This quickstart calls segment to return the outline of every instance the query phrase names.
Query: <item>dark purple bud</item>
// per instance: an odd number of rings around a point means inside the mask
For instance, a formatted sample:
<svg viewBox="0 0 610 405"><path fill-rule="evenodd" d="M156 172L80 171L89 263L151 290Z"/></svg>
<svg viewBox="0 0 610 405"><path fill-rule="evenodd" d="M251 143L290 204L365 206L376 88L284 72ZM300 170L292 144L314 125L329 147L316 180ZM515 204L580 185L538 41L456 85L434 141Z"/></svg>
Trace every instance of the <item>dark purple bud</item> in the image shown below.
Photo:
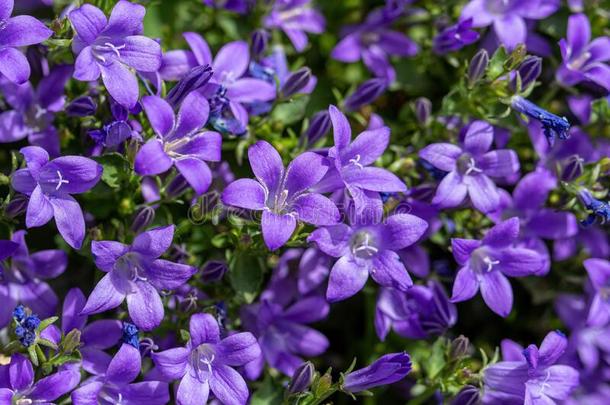
<svg viewBox="0 0 610 405"><path fill-rule="evenodd" d="M251 36L251 52L253 60L259 60L264 54L266 52L270 36L269 32L263 29L258 29L253 32Z"/></svg>
<svg viewBox="0 0 610 405"><path fill-rule="evenodd" d="M471 385L467 385L460 390L460 391L452 401L450 405L476 405L480 403L480 390L476 387Z"/></svg>
<svg viewBox="0 0 610 405"><path fill-rule="evenodd" d="M331 123L330 116L327 110L316 112L313 116L306 131L305 131L301 137L302 141L306 141L308 145L314 144L328 133L331 127Z"/></svg>
<svg viewBox="0 0 610 405"><path fill-rule="evenodd" d="M25 212L28 204L29 199L24 195L18 194L6 205L5 209L5 213L8 217L12 218L16 217Z"/></svg>
<svg viewBox="0 0 610 405"><path fill-rule="evenodd" d="M308 361L299 366L295 371L290 382L288 386L288 393L294 394L306 391L312 383L315 371L314 365Z"/></svg>
<svg viewBox="0 0 610 405"><path fill-rule="evenodd" d="M198 66L194 68L171 89L166 98L167 102L174 107L178 107L189 93L200 88L208 83L208 82L212 76L212 68L208 65L203 66Z"/></svg>
<svg viewBox="0 0 610 405"><path fill-rule="evenodd" d="M564 168L562 174L562 180L568 182L575 180L583 174L584 166L584 159L578 155L574 155L569 158L567 163Z"/></svg>
<svg viewBox="0 0 610 405"><path fill-rule="evenodd" d="M470 85L472 85L482 78L485 73L489 63L489 56L486 50L480 49L475 55L472 59L469 65L468 72L468 78Z"/></svg>
<svg viewBox="0 0 610 405"><path fill-rule="evenodd" d="M173 179L167 187L166 191L168 196L172 197L176 197L182 194L190 186L186 180L183 176L179 174Z"/></svg>
<svg viewBox="0 0 610 405"><path fill-rule="evenodd" d="M139 210L134 219L131 226L131 230L135 233L139 233L147 228L154 221L155 215L155 209L149 206L146 206Z"/></svg>
<svg viewBox="0 0 610 405"><path fill-rule="evenodd" d="M221 280L228 270L228 267L225 261L219 260L211 260L206 262L202 268L200 273L203 281L207 283L215 282Z"/></svg>
<svg viewBox="0 0 610 405"><path fill-rule="evenodd" d="M26 57L28 60L31 71L31 77L41 77L45 76L45 72L48 72L49 68L48 58L47 60L48 49L41 45L37 45L28 47L26 51Z"/></svg>
<svg viewBox="0 0 610 405"><path fill-rule="evenodd" d="M310 80L312 76L311 70L307 67L303 67L289 75L281 89L281 92L284 97L289 97L293 95L298 93L306 87Z"/></svg>
<svg viewBox="0 0 610 405"><path fill-rule="evenodd" d="M87 96L82 96L75 99L66 107L66 111L67 115L75 117L82 117L91 116L95 114L97 108L97 104L95 102L91 97Z"/></svg>
<svg viewBox="0 0 610 405"><path fill-rule="evenodd" d="M432 110L432 104L430 100L424 97L421 97L415 100L415 111L416 117L418 121L421 125L427 125L430 119Z"/></svg>
<svg viewBox="0 0 610 405"><path fill-rule="evenodd" d="M116 121L109 124L104 127L105 137L104 142L105 146L110 147L114 147L119 145L131 137L132 133L132 129L129 124L125 121Z"/></svg>
<svg viewBox="0 0 610 405"><path fill-rule="evenodd" d="M521 80L521 88L517 90L517 81L516 77L511 81L511 86L514 90L519 91L523 89L527 89L529 86L533 84L540 75L542 71L542 58L535 56L527 56L525 60L521 64L518 69L517 72Z"/></svg>
<svg viewBox="0 0 610 405"><path fill-rule="evenodd" d="M380 78L376 78L368 80L362 84L348 97L344 100L344 106L347 111L355 111L366 105L371 103L377 99L387 88L387 80Z"/></svg>
<svg viewBox="0 0 610 405"><path fill-rule="evenodd" d="M451 359L456 360L460 360L466 357L470 354L471 348L470 343L468 338L462 335L460 335L451 342L449 355Z"/></svg>
<svg viewBox="0 0 610 405"><path fill-rule="evenodd" d="M367 367L348 373L344 377L342 389L347 392L354 393L385 385L392 384L401 380L411 371L411 365L410 356L406 353L393 353L384 355Z"/></svg>
<svg viewBox="0 0 610 405"><path fill-rule="evenodd" d="M112 115L116 122L117 121L125 121L128 119L130 111L126 108L117 102L112 98L110 98L110 110Z"/></svg>

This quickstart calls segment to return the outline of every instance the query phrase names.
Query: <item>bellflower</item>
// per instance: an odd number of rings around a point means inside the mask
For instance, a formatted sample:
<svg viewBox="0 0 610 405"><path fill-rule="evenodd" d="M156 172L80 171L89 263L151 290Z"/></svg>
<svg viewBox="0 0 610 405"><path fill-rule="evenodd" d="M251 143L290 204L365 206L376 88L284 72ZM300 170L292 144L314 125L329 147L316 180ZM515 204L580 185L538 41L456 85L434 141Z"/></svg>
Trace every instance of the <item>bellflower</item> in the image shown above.
<svg viewBox="0 0 610 405"><path fill-rule="evenodd" d="M0 78L0 89L8 102L14 109L0 113L0 143L16 142L27 137L30 145L43 147L51 156L58 156L60 152L59 138L57 130L53 125L54 113L61 111L65 104L64 88L72 70L71 66L63 65L55 68L41 80L36 88L29 82L18 85L4 79Z"/></svg>
<svg viewBox="0 0 610 405"><path fill-rule="evenodd" d="M142 140L140 133L143 129L138 121L129 119L130 112L135 114L139 113L139 106L135 108L135 111L131 111L119 104L111 98L109 101L112 120L105 124L99 129L88 130L88 135L92 138L96 145L92 151L92 155L100 155L104 148L108 150L116 150L122 146L124 142L130 139Z"/></svg>
<svg viewBox="0 0 610 405"><path fill-rule="evenodd" d="M331 269L326 296L329 301L333 302L346 299L354 295L364 287L369 275L381 286L395 288L403 292L409 289L413 283L405 267L396 251L413 244L424 234L428 226L427 222L411 214L394 214L380 222L383 211L380 200L372 200L366 211L366 215L350 215L351 225L341 224L317 229L309 235L308 241L315 242L321 251L338 259Z"/></svg>
<svg viewBox="0 0 610 405"><path fill-rule="evenodd" d="M458 146L447 143L437 143L429 145L420 151L419 156L437 168L448 173L440 182L432 202L440 208L457 207L468 195L475 208L485 213L496 210L500 202L500 195L496 186L490 177L507 177L516 173L519 169L519 162L517 154L510 149L489 150L493 141L493 127L484 121L474 121L466 130L462 144Z"/></svg>
<svg viewBox="0 0 610 405"><path fill-rule="evenodd" d="M542 125L544 133L550 146L553 146L556 138L563 140L569 139L570 122L564 117L560 117L547 111L533 103L520 96L513 96L511 103L511 107L516 111L540 122Z"/></svg>
<svg viewBox="0 0 610 405"><path fill-rule="evenodd" d="M347 392L355 393L380 386L392 384L403 379L412 369L409 355L405 353L393 353L384 355L368 366L348 373L343 377L342 389Z"/></svg>
<svg viewBox="0 0 610 405"><path fill-rule="evenodd" d="M204 96L196 92L192 92L184 100L177 115L166 101L156 96L148 96L143 98L142 103L149 120L158 137L150 140L138 151L135 160L135 171L141 175L155 175L165 172L173 166L182 174L198 195L202 194L207 191L212 182L212 173L205 161L219 162L221 155L221 146L222 138L220 133L202 130L208 118L208 104Z"/></svg>
<svg viewBox="0 0 610 405"><path fill-rule="evenodd" d="M544 339L539 348L533 344L524 349L520 360L502 361L487 367L484 371L484 392L483 403L490 404L500 403L507 404L524 404L541 405L561 403L579 383L579 374L577 370L569 366L556 364L561 355L565 352L567 345L567 338L560 332L550 332Z"/></svg>
<svg viewBox="0 0 610 405"><path fill-rule="evenodd" d="M162 55L160 45L155 41L139 34L143 32L143 20L146 10L143 6L131 3L125 0L120 0L113 9L109 20L100 9L90 4L86 4L70 12L68 17L76 33L72 47L76 56L74 78L81 81L95 81L101 76L104 84L110 95L119 103L128 108L134 107L138 101L139 91L138 79L131 69L143 72L156 72L161 66Z"/></svg>
<svg viewBox="0 0 610 405"><path fill-rule="evenodd" d="M29 79L31 71L29 63L25 56L17 48L41 43L51 37L54 32L49 29L41 22L35 18L27 15L22 15L11 17L14 6L14 0L0 0L0 73L10 81L17 84L25 83Z"/></svg>
<svg viewBox="0 0 610 405"><path fill-rule="evenodd" d="M430 336L440 335L457 322L457 311L455 305L450 302L441 284L431 280L426 286L422 285L414 286L405 292L390 288L381 288L377 301L375 315L375 327L378 338L384 341L391 328L400 336L410 339L424 339Z"/></svg>
<svg viewBox="0 0 610 405"><path fill-rule="evenodd" d="M249 394L247 385L243 378L234 368L245 365L261 356L261 351L255 337L250 332L236 333L221 340L219 327L217 322L212 315L202 313L191 316L189 327L190 339L185 347L179 347L152 354L152 358L156 366L165 377L174 380L180 380L176 396L177 402L182 405L191 405L207 403L210 390L221 403L243 405L247 403Z"/></svg>
<svg viewBox="0 0 610 405"><path fill-rule="evenodd" d="M325 335L306 325L327 318L329 305L322 297L312 296L303 298L284 308L279 304L270 300L262 299L260 303L251 305L242 309L241 316L246 329L250 331L257 337L263 356L247 365L248 377L259 376L263 370L265 361L272 367L290 377L304 361L300 356L313 357L320 355L326 351L329 346L329 342Z"/></svg>
<svg viewBox="0 0 610 405"><path fill-rule="evenodd" d="M471 29L473 24L472 18L468 18L446 28L436 35L433 41L433 50L438 54L444 54L456 51L479 40L479 33Z"/></svg>
<svg viewBox="0 0 610 405"><path fill-rule="evenodd" d="M248 10L252 2L249 0L203 0L203 3L209 7L220 8L241 14L245 14Z"/></svg>
<svg viewBox="0 0 610 405"><path fill-rule="evenodd" d="M311 0L278 0L273 3L273 7L270 13L264 18L264 26L267 28L280 28L288 37L297 51L300 52L304 50L308 43L307 33L321 34L325 28L325 20L322 14L315 10L311 4Z"/></svg>
<svg viewBox="0 0 610 405"><path fill-rule="evenodd" d="M62 396L70 392L80 381L80 373L78 369L69 364L62 367L56 372L40 379L34 382L35 377L34 370L29 359L19 353L15 353L10 358L10 363L0 366L0 375L8 377L1 382L6 385L0 385L0 401L4 404L13 404L52 403Z"/></svg>
<svg viewBox="0 0 610 405"><path fill-rule="evenodd" d="M407 190L406 185L397 176L385 169L371 166L383 153L389 144L390 136L390 129L386 126L362 132L352 141L350 124L346 116L334 106L330 105L329 110L334 133L334 146L329 149L328 156L332 164L330 169L326 175L315 188L318 192L332 192L346 188L355 202L356 209L360 211L367 205L368 195L375 194L369 192L403 192Z"/></svg>
<svg viewBox="0 0 610 405"><path fill-rule="evenodd" d="M221 198L224 204L262 212L262 232L265 243L270 250L278 249L288 241L296 228L297 220L316 225L331 225L337 223L340 217L338 209L330 199L309 190L323 178L328 169L328 164L322 156L312 152L306 152L298 156L284 169L280 154L267 141L259 141L247 149L250 165L257 179L239 179L226 186Z"/></svg>
<svg viewBox="0 0 610 405"><path fill-rule="evenodd" d="M460 18L461 21L472 19L474 27L478 28L493 25L494 32L498 38L500 43L504 45L511 52L518 44L522 44L526 42L528 29L527 30L526 19L538 20L543 19L554 13L559 7L559 0L472 0L463 8Z"/></svg>
<svg viewBox="0 0 610 405"><path fill-rule="evenodd" d="M496 225L487 231L482 240L452 238L452 247L454 258L461 267L457 274L453 287L452 302L459 302L471 299L480 289L483 299L490 309L502 317L507 317L513 306L513 295L511 286L506 276L515 277L522 277L539 273L544 264L543 259L539 253L531 249L512 247L519 235L519 219L514 217Z"/></svg>
<svg viewBox="0 0 610 405"><path fill-rule="evenodd" d="M563 63L558 69L556 75L558 81L563 84L569 86L573 86L582 82L590 81L602 87L607 91L610 91L610 68L607 64L610 59L610 37L604 36L596 38L591 41L591 28L587 16L583 14L576 14L570 16L568 20L567 37L559 42Z"/></svg>
<svg viewBox="0 0 610 405"><path fill-rule="evenodd" d="M126 298L130 317L137 326L145 330L151 330L160 324L164 315L164 309L158 289L176 289L185 283L197 271L194 267L165 260L158 258L168 250L172 242L174 234L174 225L153 229L138 235L130 246L115 241L92 241L92 253L96 264L99 269L107 273L98 283L89 297L86 304L81 313L87 315L99 313L118 307Z"/></svg>
<svg viewBox="0 0 610 405"><path fill-rule="evenodd" d="M544 265L539 275L546 275L550 269L550 255L543 239L554 240L575 236L579 230L576 218L572 213L559 211L544 206L550 192L557 187L557 180L552 173L544 168L539 168L523 177L515 187L512 196L501 189L501 200L497 210L488 214L491 219L497 222L516 216L520 219L520 238L517 245L538 251L544 257Z"/></svg>
<svg viewBox="0 0 610 405"><path fill-rule="evenodd" d="M610 319L610 262L602 259L592 258L584 261L584 266L588 273L590 282L594 290L594 294L587 320L588 325L593 326L603 326L607 325Z"/></svg>
<svg viewBox="0 0 610 405"><path fill-rule="evenodd" d="M75 249L80 249L85 235L85 224L82 211L78 203L72 195L86 192L95 186L100 179L103 168L93 160L79 156L64 156L49 161L49 154L42 148L35 146L29 146L19 150L24 156L27 168L17 170L12 176L11 181L12 187L17 191L30 197L26 214L26 224L27 228L43 226L54 217L59 232L67 243Z"/></svg>
<svg viewBox="0 0 610 405"><path fill-rule="evenodd" d="M400 32L391 30L389 26L394 18L385 17L382 13L375 11L370 14L362 25L354 27L349 27L347 35L339 41L331 53L332 58L343 62L352 63L361 59L368 69L378 77L383 78L392 83L396 77L395 71L389 61L390 56L399 56L403 57L414 56L419 49L416 43Z"/></svg>
<svg viewBox="0 0 610 405"><path fill-rule="evenodd" d="M122 344L119 350L109 363L107 368L103 374L92 377L84 381L81 386L72 392L71 399L75 405L102 404L119 404L124 403L129 404L144 403L154 405L162 405L169 402L168 384L160 381L146 381L133 383L140 373L141 367L141 356L139 350L128 344Z"/></svg>
<svg viewBox="0 0 610 405"><path fill-rule="evenodd" d="M61 250L44 250L30 254L25 241L26 232L22 230L14 233L11 241L5 241L0 245L2 252L0 260L6 255L11 254L11 264L6 266L0 262L1 277L0 282L0 298L4 303L0 312L0 328L5 326L10 322L12 309L19 303L25 305L44 318L54 315L58 303L58 299L54 291L44 280L57 277L63 273L67 266L67 254Z"/></svg>

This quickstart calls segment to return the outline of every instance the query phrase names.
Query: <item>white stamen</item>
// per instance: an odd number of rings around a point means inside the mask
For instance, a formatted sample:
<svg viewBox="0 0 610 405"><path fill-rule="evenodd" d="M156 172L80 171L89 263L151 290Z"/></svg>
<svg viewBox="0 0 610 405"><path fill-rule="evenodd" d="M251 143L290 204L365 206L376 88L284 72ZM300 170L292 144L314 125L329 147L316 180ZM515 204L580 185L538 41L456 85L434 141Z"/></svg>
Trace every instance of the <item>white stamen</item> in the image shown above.
<svg viewBox="0 0 610 405"><path fill-rule="evenodd" d="M494 266L500 264L500 261L498 260L493 260L493 261L487 256L483 258L483 262L488 265L486 271L488 272L492 271L493 267Z"/></svg>
<svg viewBox="0 0 610 405"><path fill-rule="evenodd" d="M57 185L55 189L56 191L59 190L63 183L64 184L69 184L69 180L63 179L61 172L58 169L56 172L58 176L58 178Z"/></svg>
<svg viewBox="0 0 610 405"><path fill-rule="evenodd" d="M465 173L465 175L468 175L473 172L480 173L482 172L482 170L476 167L476 163L474 159L474 158L471 157L469 161L468 167Z"/></svg>
<svg viewBox="0 0 610 405"><path fill-rule="evenodd" d="M358 167L361 169L363 168L363 165L359 163L359 162L361 158L360 154L357 154L354 159L350 159L349 162Z"/></svg>

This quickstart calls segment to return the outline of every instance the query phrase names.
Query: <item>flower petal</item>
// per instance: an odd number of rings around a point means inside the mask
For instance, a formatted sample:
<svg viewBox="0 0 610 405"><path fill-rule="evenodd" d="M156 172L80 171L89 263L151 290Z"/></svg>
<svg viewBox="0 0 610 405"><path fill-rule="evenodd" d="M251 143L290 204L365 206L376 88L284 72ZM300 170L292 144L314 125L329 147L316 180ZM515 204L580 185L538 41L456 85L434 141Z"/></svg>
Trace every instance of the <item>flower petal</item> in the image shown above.
<svg viewBox="0 0 610 405"><path fill-rule="evenodd" d="M256 210L262 210L265 205L265 191L259 182L251 179L238 179L227 186L223 192L222 199L223 204L227 205Z"/></svg>
<svg viewBox="0 0 610 405"><path fill-rule="evenodd" d="M89 296L85 305L81 312L81 313L86 315L100 313L118 307L123 302L125 295L118 291L113 284L111 278L111 274L105 274L95 287Z"/></svg>
<svg viewBox="0 0 610 405"><path fill-rule="evenodd" d="M340 218L340 213L336 205L328 198L320 194L312 193L307 193L294 200L293 207L298 215L298 220L318 226L329 225L333 225L339 222Z"/></svg>
<svg viewBox="0 0 610 405"><path fill-rule="evenodd" d="M62 196L55 196L49 199L53 209L53 214L59 232L67 243L76 250L80 249L85 235L85 223L83 213L79 204L71 195L64 195Z"/></svg>
<svg viewBox="0 0 610 405"><path fill-rule="evenodd" d="M151 355L155 365L161 372L166 377L172 380L180 379L185 375L189 357L189 352L186 348L178 347L159 352L153 352Z"/></svg>
<svg viewBox="0 0 610 405"><path fill-rule="evenodd" d="M248 150L248 158L254 174L261 183L265 184L269 191L273 191L277 188L282 177L283 176L284 168L281 157L277 151L272 145L265 141L258 141L258 142L250 146Z"/></svg>
<svg viewBox="0 0 610 405"><path fill-rule="evenodd" d="M492 311L503 317L508 316L512 308L513 300L513 295L511 286L507 278L499 271L492 271L485 274L481 277L480 288L483 299Z"/></svg>
<svg viewBox="0 0 610 405"><path fill-rule="evenodd" d="M175 165L179 172L182 174L189 184L194 190L197 195L201 195L207 191L212 183L212 173L208 165L203 161L199 159L190 157L185 157L176 160Z"/></svg>
<svg viewBox="0 0 610 405"><path fill-rule="evenodd" d="M277 249L284 245L291 237L296 227L296 220L293 215L283 214L276 214L270 211L264 210L262 218L262 228L263 238L268 248L272 251Z"/></svg>
<svg viewBox="0 0 610 405"><path fill-rule="evenodd" d="M356 263L347 256L342 256L333 266L330 273L326 297L329 302L337 302L348 298L354 295L362 289L366 283L369 275L369 271L367 267Z"/></svg>
<svg viewBox="0 0 610 405"><path fill-rule="evenodd" d="M136 172L141 175L154 175L162 173L170 169L173 165L173 161L166 153L163 148L163 144L157 139L151 139L146 144L141 147L136 156L134 166Z"/></svg>
<svg viewBox="0 0 610 405"><path fill-rule="evenodd" d="M133 283L135 290L126 297L129 314L135 325L146 331L150 331L160 324L164 315L164 307L158 292L150 283L141 281Z"/></svg>
<svg viewBox="0 0 610 405"><path fill-rule="evenodd" d="M53 216L53 208L47 196L42 191L41 186L36 186L31 195L28 204L26 215L26 226L29 228L42 226L49 222Z"/></svg>
<svg viewBox="0 0 610 405"><path fill-rule="evenodd" d="M123 343L111 361L106 372L106 378L109 382L117 384L124 385L133 381L139 375L141 367L141 356L139 350L128 344Z"/></svg>
<svg viewBox="0 0 610 405"><path fill-rule="evenodd" d="M18 49L7 47L0 49L0 73L4 75L10 81L17 84L22 84L26 82L30 76L31 71L27 59Z"/></svg>
<svg viewBox="0 0 610 405"><path fill-rule="evenodd" d="M241 375L231 367L224 365L213 366L212 376L209 382L211 391L220 402L226 404L246 404L248 399L249 393L246 383Z"/></svg>
<svg viewBox="0 0 610 405"><path fill-rule="evenodd" d="M220 332L218 323L212 315L204 313L193 314L190 320L189 329L191 341L191 345L194 347L204 343L218 343L220 340Z"/></svg>

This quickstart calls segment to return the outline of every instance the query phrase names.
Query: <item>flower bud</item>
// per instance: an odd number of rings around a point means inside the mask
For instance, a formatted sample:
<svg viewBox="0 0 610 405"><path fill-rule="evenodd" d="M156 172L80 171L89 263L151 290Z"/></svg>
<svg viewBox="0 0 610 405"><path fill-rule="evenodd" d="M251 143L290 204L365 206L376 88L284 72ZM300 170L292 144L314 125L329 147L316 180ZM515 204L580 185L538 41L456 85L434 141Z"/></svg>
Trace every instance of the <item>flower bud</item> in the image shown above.
<svg viewBox="0 0 610 405"><path fill-rule="evenodd" d="M459 392L453 400L452 399L451 405L476 405L480 403L480 391L477 387L470 385L465 385Z"/></svg>
<svg viewBox="0 0 610 405"><path fill-rule="evenodd" d="M470 87L484 76L489 63L489 56L486 50L480 49L475 55L472 59L469 65L468 72L468 79Z"/></svg>
<svg viewBox="0 0 610 405"><path fill-rule="evenodd" d="M305 131L301 137L302 142L306 142L308 146L315 143L323 137L329 132L331 125L330 115L327 110L316 112L313 116L306 131Z"/></svg>
<svg viewBox="0 0 610 405"><path fill-rule="evenodd" d="M28 204L28 199L25 195L19 194L14 196L14 198L6 205L5 209L5 213L8 217L13 218L25 212Z"/></svg>
<svg viewBox="0 0 610 405"><path fill-rule="evenodd" d="M62 342L62 348L65 353L69 354L73 352L80 346L81 330L75 328L68 332Z"/></svg>
<svg viewBox="0 0 610 405"><path fill-rule="evenodd" d="M455 339L451 342L449 355L451 359L455 360L459 360L469 355L470 351L470 343L468 338L462 335L460 335Z"/></svg>
<svg viewBox="0 0 610 405"><path fill-rule="evenodd" d="M169 184L166 189L167 195L171 197L176 197L182 194L190 186L186 180L183 176L179 174Z"/></svg>
<svg viewBox="0 0 610 405"><path fill-rule="evenodd" d="M202 268L200 273L203 281L206 283L216 282L221 280L228 270L226 262L221 260L211 260L206 262Z"/></svg>
<svg viewBox="0 0 610 405"><path fill-rule="evenodd" d="M516 77L511 81L511 86L515 91L519 91L523 89L527 89L531 85L533 84L540 75L542 71L542 58L535 56L528 56L518 68L517 73L521 80L521 88L517 89Z"/></svg>
<svg viewBox="0 0 610 405"><path fill-rule="evenodd" d="M294 394L306 391L312 383L315 371L314 365L309 361L307 361L299 366L295 371L290 382L288 386L288 393Z"/></svg>
<svg viewBox="0 0 610 405"><path fill-rule="evenodd" d="M269 32L263 29L258 29L253 32L251 36L251 49L252 59L256 60L260 59L264 54L267 49L268 44L270 37Z"/></svg>
<svg viewBox="0 0 610 405"><path fill-rule="evenodd" d="M82 117L91 116L95 114L97 108L97 104L95 102L91 97L87 96L82 96L75 99L66 107L66 111L67 115L74 117Z"/></svg>
<svg viewBox="0 0 610 405"><path fill-rule="evenodd" d="M432 105L430 100L424 97L421 97L415 100L415 111L416 117L418 121L421 125L427 125L430 119L432 110Z"/></svg>
<svg viewBox="0 0 610 405"><path fill-rule="evenodd" d="M584 166L584 159L578 155L574 155L569 158L567 163L564 168L561 176L563 181L569 182L574 180L579 177L583 174Z"/></svg>
<svg viewBox="0 0 610 405"><path fill-rule="evenodd" d="M187 95L191 92L198 89L207 84L213 74L212 69L208 64L204 66L198 66L189 71L184 78L183 78L171 89L166 98L167 102L172 106L175 107L179 106Z"/></svg>
<svg viewBox="0 0 610 405"><path fill-rule="evenodd" d="M139 210L139 211L136 215L133 221L131 226L131 230L135 233L139 233L148 227L154 220L155 216L155 209L149 206L146 206Z"/></svg>
<svg viewBox="0 0 610 405"><path fill-rule="evenodd" d="M306 87L310 80L312 76L311 70L307 67L303 67L289 75L281 89L281 92L284 97L289 97L293 95L298 93Z"/></svg>
<svg viewBox="0 0 610 405"><path fill-rule="evenodd" d="M369 79L363 83L348 97L344 100L344 106L347 111L355 111L366 105L371 103L377 99L386 89L388 84L386 79L381 78Z"/></svg>

